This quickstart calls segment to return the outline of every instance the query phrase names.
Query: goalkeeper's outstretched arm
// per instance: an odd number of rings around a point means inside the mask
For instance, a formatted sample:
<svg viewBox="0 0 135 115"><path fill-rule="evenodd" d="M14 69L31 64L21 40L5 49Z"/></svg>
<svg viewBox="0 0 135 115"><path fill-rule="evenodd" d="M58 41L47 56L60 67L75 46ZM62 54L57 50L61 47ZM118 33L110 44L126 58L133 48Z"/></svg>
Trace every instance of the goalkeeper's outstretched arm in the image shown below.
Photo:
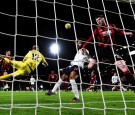
<svg viewBox="0 0 135 115"><path fill-rule="evenodd" d="M46 66L47 68L48 64L44 56L43 55L42 64L45 68Z"/></svg>
<svg viewBox="0 0 135 115"><path fill-rule="evenodd" d="M47 61L46 63L41 62L43 63L41 64L45 67L49 66L48 65Z"/></svg>

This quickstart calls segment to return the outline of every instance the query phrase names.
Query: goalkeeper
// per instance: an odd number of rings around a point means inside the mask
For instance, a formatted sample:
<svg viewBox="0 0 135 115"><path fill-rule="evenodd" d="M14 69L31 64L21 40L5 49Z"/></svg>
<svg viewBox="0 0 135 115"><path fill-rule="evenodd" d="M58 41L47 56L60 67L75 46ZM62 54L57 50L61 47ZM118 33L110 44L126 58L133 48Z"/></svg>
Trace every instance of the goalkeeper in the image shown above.
<svg viewBox="0 0 135 115"><path fill-rule="evenodd" d="M18 70L14 72L13 73L1 76L0 75L0 80L5 80L10 78L12 77L16 78L15 77L28 75L29 74L36 69L37 66L42 62L42 63L45 67L48 66L48 63L47 63L45 58L44 57L39 51L39 50L38 46L34 45L32 48L32 50L27 53L23 60L24 61L20 61L10 60L7 58L3 58L1 57L2 60L6 62L4 63L10 64L8 65L14 66L12 67Z"/></svg>

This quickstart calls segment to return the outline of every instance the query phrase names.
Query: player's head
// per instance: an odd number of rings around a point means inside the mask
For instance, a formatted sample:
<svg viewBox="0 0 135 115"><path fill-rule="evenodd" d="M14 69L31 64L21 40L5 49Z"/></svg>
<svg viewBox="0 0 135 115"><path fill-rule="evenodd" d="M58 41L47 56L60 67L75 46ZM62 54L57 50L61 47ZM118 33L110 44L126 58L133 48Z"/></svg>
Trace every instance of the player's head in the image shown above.
<svg viewBox="0 0 135 115"><path fill-rule="evenodd" d="M114 72L114 76L118 75L116 74L118 73Z"/></svg>
<svg viewBox="0 0 135 115"><path fill-rule="evenodd" d="M77 40L77 45L78 49L82 48L83 44L81 40Z"/></svg>
<svg viewBox="0 0 135 115"><path fill-rule="evenodd" d="M9 50L5 51L5 54L8 56L12 55L11 54L11 52L12 51Z"/></svg>
<svg viewBox="0 0 135 115"><path fill-rule="evenodd" d="M102 26L106 26L106 22L104 16L102 15L97 15L95 18L96 21L98 25Z"/></svg>
<svg viewBox="0 0 135 115"><path fill-rule="evenodd" d="M32 50L36 50L39 51L39 49L38 45L33 45Z"/></svg>

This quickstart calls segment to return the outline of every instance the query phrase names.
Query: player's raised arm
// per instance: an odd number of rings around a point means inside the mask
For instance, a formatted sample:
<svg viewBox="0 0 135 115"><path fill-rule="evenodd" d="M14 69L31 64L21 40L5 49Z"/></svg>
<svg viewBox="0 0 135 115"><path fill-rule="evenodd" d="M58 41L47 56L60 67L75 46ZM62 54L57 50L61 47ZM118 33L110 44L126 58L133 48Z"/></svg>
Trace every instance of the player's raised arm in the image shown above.
<svg viewBox="0 0 135 115"><path fill-rule="evenodd" d="M131 32L125 32L125 34L131 37L133 36L133 33Z"/></svg>
<svg viewBox="0 0 135 115"><path fill-rule="evenodd" d="M130 36L130 37L134 35L133 34L132 32L125 32L122 30L118 29L115 25L116 24L112 24L113 28L121 35L125 35L123 34Z"/></svg>
<svg viewBox="0 0 135 115"><path fill-rule="evenodd" d="M94 34L90 36L88 40L87 40L83 46L83 48L86 48L90 43L93 39L94 38L93 35L94 37L97 33L97 30L95 29L93 33Z"/></svg>

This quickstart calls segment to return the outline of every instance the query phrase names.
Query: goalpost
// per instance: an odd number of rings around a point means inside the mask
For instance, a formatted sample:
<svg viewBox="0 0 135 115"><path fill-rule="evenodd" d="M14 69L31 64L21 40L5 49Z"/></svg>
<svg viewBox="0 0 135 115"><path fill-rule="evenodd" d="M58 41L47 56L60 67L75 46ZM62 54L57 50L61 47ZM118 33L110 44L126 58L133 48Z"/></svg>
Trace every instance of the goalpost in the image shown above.
<svg viewBox="0 0 135 115"><path fill-rule="evenodd" d="M97 25L95 18L96 15L104 15L108 25L110 23L114 23L120 30L133 32L133 36L129 37L125 35L123 36L119 36L117 43L114 45L111 39L111 45L117 46L116 52L121 55L121 56L125 61L131 72L135 75L135 58L135 43L134 36L135 28L134 30L135 16L135 0L26 0L14 0L9 2L9 10L6 2L0 2L0 54L4 55L4 52L9 48L12 52L12 56L17 60L22 60L26 53L30 50L33 45L38 45L41 53L43 53L47 60L49 67L47 68L38 67L33 73L27 76L22 77L11 80L11 79L4 81L6 83L10 85L10 91L2 91L3 85L2 87L3 80L0 83L0 115L4 114L9 115L29 114L30 115L46 115L44 114L61 115L108 115L114 114L123 115L130 115L135 113L135 93L131 90L133 86L130 86L130 84L123 84L120 80L120 87L124 86L125 88L129 88L127 92L121 91L112 91L112 86L111 81L112 73L116 72L121 79L124 76L113 63L101 62L97 60L97 84L94 86L98 87L97 92L87 91L85 89L91 85L90 80L90 70L84 69L83 75L79 70L79 76L77 82L80 98L80 102L71 102L70 100L74 97L71 91L64 92L60 86L58 93L50 97L45 95L45 91L50 90L49 84L55 84L56 81L49 82L47 77L52 69L57 73L60 79L61 73L61 68L66 68L70 63L73 59L75 55L78 50L76 41L81 40L85 43L88 38L92 35L95 39L94 33L93 35L94 30ZM53 42L58 45L60 51L52 55L49 50L50 46ZM32 74L36 80L35 87L35 91L29 91L30 84L30 77ZM94 38L94 42L90 43L89 52L95 53L97 57L96 44L97 43ZM65 23L71 23L71 29L65 29ZM44 91L39 89L41 85ZM114 56L114 49L112 49ZM65 83L69 83L68 81Z"/></svg>

